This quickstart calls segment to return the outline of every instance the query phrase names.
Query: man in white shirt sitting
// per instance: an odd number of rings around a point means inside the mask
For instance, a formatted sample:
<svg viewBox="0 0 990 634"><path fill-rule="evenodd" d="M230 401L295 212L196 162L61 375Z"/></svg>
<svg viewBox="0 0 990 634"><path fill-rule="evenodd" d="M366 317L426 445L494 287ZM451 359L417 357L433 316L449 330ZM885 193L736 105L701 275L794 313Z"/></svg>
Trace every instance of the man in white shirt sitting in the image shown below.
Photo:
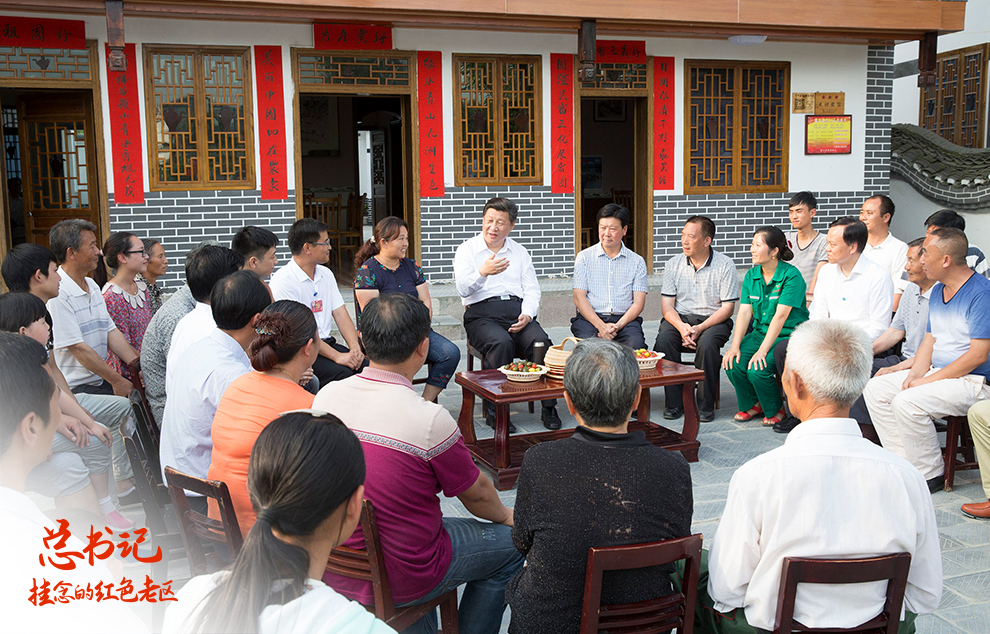
<svg viewBox="0 0 990 634"><path fill-rule="evenodd" d="M871 342L859 328L837 320L806 321L793 332L782 380L792 412L803 421L788 437L783 446L748 461L732 476L724 511L710 551L707 583L699 586L696 627L706 632L773 630L784 557L855 558L907 551L912 557L904 601L905 616L899 632L912 631L915 614L932 612L938 607L942 589L942 569L934 507L924 479L909 462L863 438L855 421L848 417L849 408L868 382L872 358ZM865 584L798 586L794 610L795 620L810 628L850 628L869 620L881 612L887 591L885 581Z"/></svg>
<svg viewBox="0 0 990 634"><path fill-rule="evenodd" d="M542 294L531 258L527 250L508 236L515 226L518 210L514 202L498 196L487 201L484 208L482 231L459 246L455 254L454 267L456 289L465 307L464 324L468 341L485 356L485 369L499 368L518 357L532 360L535 342L543 342L547 347L552 343L536 319ZM561 422L555 407L557 399L543 400L542 422L549 429L560 429ZM486 406L486 422L494 429L495 417L492 407Z"/></svg>
<svg viewBox="0 0 990 634"><path fill-rule="evenodd" d="M908 245L892 235L889 229L895 209L893 201L885 195L877 195L864 200L859 218L868 228L868 239L863 255L884 268L891 277L894 287L893 309L896 311L899 301L907 282L902 276L906 262Z"/></svg>
<svg viewBox="0 0 990 634"><path fill-rule="evenodd" d="M211 460L212 452L211 427L221 396L232 381L251 370L251 363L246 352L256 335L254 325L255 317L271 303L271 296L266 286L254 272L242 270L220 280L212 290L210 306L216 325L202 340L179 356L168 368L176 370L167 375L167 397L161 429L160 458L164 482L164 467L170 466L188 475L206 479ZM196 510L206 514L206 498L195 496L190 499Z"/></svg>
<svg viewBox="0 0 990 634"><path fill-rule="evenodd" d="M271 276L270 285L275 301L287 299L296 301L310 307L317 321L319 337L322 341L319 353L312 369L321 386L346 378L360 371L367 363L359 345L357 331L345 305L333 274L325 264L329 261L331 247L328 236L328 227L323 223L311 218L304 218L295 222L288 232L287 241L292 257L287 264ZM331 334L334 322L348 347L339 344Z"/></svg>

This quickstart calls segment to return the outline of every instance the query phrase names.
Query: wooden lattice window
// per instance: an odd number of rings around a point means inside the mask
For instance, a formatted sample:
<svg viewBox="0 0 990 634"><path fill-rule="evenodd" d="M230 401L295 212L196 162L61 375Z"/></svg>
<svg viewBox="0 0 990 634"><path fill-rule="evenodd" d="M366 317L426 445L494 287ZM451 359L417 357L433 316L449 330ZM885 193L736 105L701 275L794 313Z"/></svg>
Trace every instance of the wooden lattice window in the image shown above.
<svg viewBox="0 0 990 634"><path fill-rule="evenodd" d="M455 184L460 185L489 184L542 184L541 77L541 57L488 57L455 55L453 59L454 79L455 155Z"/></svg>
<svg viewBox="0 0 990 634"><path fill-rule="evenodd" d="M936 70L936 85L924 87L921 93L919 125L960 146L972 148L983 148L985 140L986 77L990 44L984 44L976 46L938 54Z"/></svg>
<svg viewBox="0 0 990 634"><path fill-rule="evenodd" d="M145 46L144 50L151 182L152 190L255 189L249 48L193 48Z"/></svg>
<svg viewBox="0 0 990 634"><path fill-rule="evenodd" d="M685 193L786 192L788 179L789 81L790 64L786 62L747 62L696 60L685 60L686 102L685 133L688 141L686 150Z"/></svg>

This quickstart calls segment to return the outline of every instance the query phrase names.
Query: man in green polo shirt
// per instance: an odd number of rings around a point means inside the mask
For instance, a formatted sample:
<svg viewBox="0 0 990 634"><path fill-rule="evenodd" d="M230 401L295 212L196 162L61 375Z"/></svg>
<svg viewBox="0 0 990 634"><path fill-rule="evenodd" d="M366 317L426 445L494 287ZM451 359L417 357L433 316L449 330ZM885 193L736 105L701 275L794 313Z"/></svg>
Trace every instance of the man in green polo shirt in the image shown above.
<svg viewBox="0 0 990 634"><path fill-rule="evenodd" d="M741 304L730 349L723 356L723 366L736 391L740 411L735 416L736 421L749 421L763 413L763 426L774 426L785 417L780 388L776 379L777 370L772 352L779 341L789 338L791 331L810 317L805 304L806 284L800 271L786 261L794 258L782 231L775 227L760 227L754 235L751 250L754 267L747 272L742 283ZM745 333L751 320L753 324L753 332Z"/></svg>

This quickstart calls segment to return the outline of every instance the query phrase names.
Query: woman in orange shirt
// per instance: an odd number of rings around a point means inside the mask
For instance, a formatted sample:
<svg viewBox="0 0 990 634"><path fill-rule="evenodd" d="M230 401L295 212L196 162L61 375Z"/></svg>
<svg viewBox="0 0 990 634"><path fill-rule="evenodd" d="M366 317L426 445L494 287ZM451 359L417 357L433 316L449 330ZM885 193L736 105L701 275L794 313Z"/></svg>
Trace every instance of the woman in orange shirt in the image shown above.
<svg viewBox="0 0 990 634"><path fill-rule="evenodd" d="M228 487L241 532L246 537L256 519L247 488L247 471L252 447L263 429L283 412L311 407L315 396L299 385L302 375L310 369L318 353L317 324L309 307L291 300L280 300L267 307L258 317L255 324L258 335L247 351L255 371L241 376L227 387L217 409L211 431L213 443L212 462L208 471L208 479L224 481ZM219 510L214 500L210 500L209 516L219 520Z"/></svg>

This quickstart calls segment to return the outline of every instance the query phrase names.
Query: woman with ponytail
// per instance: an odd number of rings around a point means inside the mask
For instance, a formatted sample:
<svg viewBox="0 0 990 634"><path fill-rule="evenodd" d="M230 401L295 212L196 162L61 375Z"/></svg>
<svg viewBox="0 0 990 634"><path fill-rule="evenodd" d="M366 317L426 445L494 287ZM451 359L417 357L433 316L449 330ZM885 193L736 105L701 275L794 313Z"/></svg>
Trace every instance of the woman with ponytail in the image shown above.
<svg viewBox="0 0 990 634"><path fill-rule="evenodd" d="M299 385L306 378L319 350L319 340L316 321L310 308L292 300L280 300L269 305L255 320L256 338L247 350L254 370L235 379L226 389L218 405L211 429L213 445L208 478L223 481L227 484L242 533L246 536L256 520L247 486L249 461L254 443L266 426L282 412L311 407L315 396ZM219 520L219 510L214 500L209 500L209 516Z"/></svg>
<svg viewBox="0 0 990 634"><path fill-rule="evenodd" d="M740 306L730 349L723 356L723 366L736 391L739 411L734 417L736 421L748 421L764 413L763 426L773 426L785 417L779 384L775 374L783 369L775 366L773 351L778 342L787 339L795 328L810 318L806 305L806 284L800 270L786 261L794 258L783 233L778 227L767 226L756 229L751 246L751 254L754 267L747 272L742 283ZM746 332L752 320L753 328L750 334Z"/></svg>
<svg viewBox="0 0 990 634"><path fill-rule="evenodd" d="M360 605L341 596L321 581L330 550L350 537L359 522L365 472L363 453L358 439L334 415L305 411L283 413L260 433L251 453L247 484L257 517L231 569L192 579L177 595L177 602L166 612L163 630L166 634L220 633L309 634L387 634L395 632Z"/></svg>
<svg viewBox="0 0 990 634"><path fill-rule="evenodd" d="M112 233L103 246L103 260L99 262L92 278L101 286L108 313L121 333L132 347L139 353L147 327L154 313L147 283L134 279L147 271L149 259L142 240L128 232ZM109 349L106 362L116 372L127 379L131 378L129 369L113 351ZM113 276L107 280L107 269L114 270Z"/></svg>
<svg viewBox="0 0 990 634"><path fill-rule="evenodd" d="M401 292L418 298L429 308L432 319L432 304L427 282L420 266L412 259L405 257L409 242L407 223L398 217L386 217L377 223L372 240L367 241L356 254L355 261L356 274L354 286L354 294L358 330L360 330L362 308L372 299L383 293ZM460 360L460 352L457 346L431 329L427 363L432 365L423 394L424 400L435 402L440 392L446 387Z"/></svg>

